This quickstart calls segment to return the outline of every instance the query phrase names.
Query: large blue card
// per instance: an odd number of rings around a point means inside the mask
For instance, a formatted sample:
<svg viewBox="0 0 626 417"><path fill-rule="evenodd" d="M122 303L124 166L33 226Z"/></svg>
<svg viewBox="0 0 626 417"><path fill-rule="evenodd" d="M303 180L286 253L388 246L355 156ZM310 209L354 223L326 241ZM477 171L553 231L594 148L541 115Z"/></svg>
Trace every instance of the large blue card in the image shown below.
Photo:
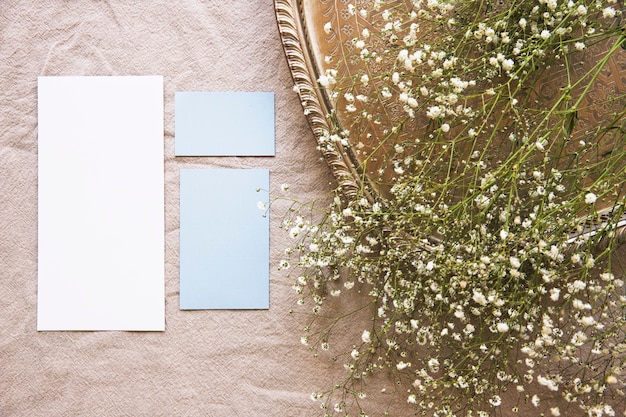
<svg viewBox="0 0 626 417"><path fill-rule="evenodd" d="M180 310L210 309L269 309L269 216L259 207L267 204L269 184L269 169L180 169Z"/></svg>
<svg viewBox="0 0 626 417"><path fill-rule="evenodd" d="M275 156L275 136L274 93L270 92L176 92L175 97L175 156Z"/></svg>

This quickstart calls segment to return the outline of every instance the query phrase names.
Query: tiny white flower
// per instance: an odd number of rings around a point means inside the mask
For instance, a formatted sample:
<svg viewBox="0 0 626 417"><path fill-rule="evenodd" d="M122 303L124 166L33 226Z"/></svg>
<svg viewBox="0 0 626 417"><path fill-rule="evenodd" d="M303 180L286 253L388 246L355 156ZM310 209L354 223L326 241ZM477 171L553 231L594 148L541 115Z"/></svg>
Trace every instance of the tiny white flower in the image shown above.
<svg viewBox="0 0 626 417"><path fill-rule="evenodd" d="M440 363L438 359L435 358L431 358L428 362L429 370L430 368L431 372L435 373L439 371L439 367Z"/></svg>
<svg viewBox="0 0 626 417"><path fill-rule="evenodd" d="M502 63L502 68L507 71L509 71L513 69L514 65L514 61L511 59L505 59Z"/></svg>
<svg viewBox="0 0 626 417"><path fill-rule="evenodd" d="M368 330L364 330L362 334L361 338L364 344L365 343L371 343L371 334Z"/></svg>
<svg viewBox="0 0 626 417"><path fill-rule="evenodd" d="M600 273L600 278L604 281L610 281L614 279L614 275L611 273L602 273L601 275Z"/></svg>
<svg viewBox="0 0 626 417"><path fill-rule="evenodd" d="M596 202L597 198L597 196L593 193L590 192L585 195L585 203L588 204L592 204Z"/></svg>
<svg viewBox="0 0 626 417"><path fill-rule="evenodd" d="M616 10L612 7L608 7L603 10L603 17L606 18L611 18L615 17L616 13Z"/></svg>
<svg viewBox="0 0 626 417"><path fill-rule="evenodd" d="M497 327L497 331L500 333L506 333L509 329L509 325L503 322L499 322L496 327Z"/></svg>
<svg viewBox="0 0 626 417"><path fill-rule="evenodd" d="M560 289L556 288L552 288L550 291L550 299L555 302L559 300L560 293Z"/></svg>
<svg viewBox="0 0 626 417"><path fill-rule="evenodd" d="M475 289L473 291L473 295L472 297L473 301L480 305L485 306L487 303L487 298L479 291Z"/></svg>
<svg viewBox="0 0 626 417"><path fill-rule="evenodd" d="M537 408L540 402L540 398L535 394L531 399L532 404Z"/></svg>
<svg viewBox="0 0 626 417"><path fill-rule="evenodd" d="M435 106L430 106L426 113L429 118L434 119L435 119L442 116L442 112L443 114L441 107L435 105Z"/></svg>
<svg viewBox="0 0 626 417"><path fill-rule="evenodd" d="M535 143L535 147L540 151L543 152L545 149L545 147L543 143L539 140Z"/></svg>
<svg viewBox="0 0 626 417"><path fill-rule="evenodd" d="M328 23L325 23L323 28L325 33L329 35L332 30L332 27L331 22L326 22Z"/></svg>
<svg viewBox="0 0 626 417"><path fill-rule="evenodd" d="M585 326L590 326L594 324L595 324L595 319L591 316L586 316L581 319L581 323Z"/></svg>
<svg viewBox="0 0 626 417"><path fill-rule="evenodd" d="M500 396L496 395L493 396L493 397L489 399L489 402L492 406L497 407L501 405L502 401Z"/></svg>
<svg viewBox="0 0 626 417"><path fill-rule="evenodd" d="M330 86L331 82L328 76L324 75L321 75L318 80L319 84L323 87L327 87L326 88Z"/></svg>

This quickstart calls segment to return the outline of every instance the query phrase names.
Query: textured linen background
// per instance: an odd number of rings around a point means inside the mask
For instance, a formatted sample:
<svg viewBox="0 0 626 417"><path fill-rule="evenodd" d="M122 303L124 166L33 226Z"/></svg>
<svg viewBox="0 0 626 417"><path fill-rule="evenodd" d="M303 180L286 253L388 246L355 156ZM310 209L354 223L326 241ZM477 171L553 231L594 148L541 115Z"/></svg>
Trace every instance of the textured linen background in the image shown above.
<svg viewBox="0 0 626 417"><path fill-rule="evenodd" d="M325 163L321 161L292 83L279 38L272 0L237 1L197 0L59 0L37 1L0 0L0 417L27 416L320 416L319 407L308 398L312 391L328 387L343 374L340 363L333 363L330 353L316 359L298 342L305 320L287 313L295 304L291 277L276 268L289 241L278 226L288 203L279 201L271 210L270 310L264 311L179 311L178 252L179 241L178 196L179 169L194 167L270 168L272 192L279 194L280 183L290 183L290 195L302 201L326 197L332 179ZM37 250L37 82L38 75L164 75L164 123L166 227L166 332L36 332ZM274 91L276 95L276 157L174 158L174 93L178 91ZM381 415L395 397L389 393L377 399L370 416ZM346 326L334 334L359 336L361 325ZM397 417L412 414L391 406ZM371 386L375 391L388 384L379 381ZM338 306L349 310L351 301Z"/></svg>
<svg viewBox="0 0 626 417"><path fill-rule="evenodd" d="M330 172L319 156L292 83L279 38L272 0L239 1L51 0L44 2L1 0L0 9L0 416L310 416L319 411L308 395L327 380L329 361L314 362L298 340L304 324L288 314L295 301L290 279L276 268L287 242L278 227L282 215L279 203L271 216L271 308L267 311L180 311L178 300L178 187L180 167L270 168L272 189L279 193L280 183L290 183L293 195L305 200L329 190ZM39 75L164 75L164 116L166 247L166 331L162 333L122 332L36 332L37 254L37 79ZM276 95L276 157L174 158L174 95L175 91L273 91Z"/></svg>

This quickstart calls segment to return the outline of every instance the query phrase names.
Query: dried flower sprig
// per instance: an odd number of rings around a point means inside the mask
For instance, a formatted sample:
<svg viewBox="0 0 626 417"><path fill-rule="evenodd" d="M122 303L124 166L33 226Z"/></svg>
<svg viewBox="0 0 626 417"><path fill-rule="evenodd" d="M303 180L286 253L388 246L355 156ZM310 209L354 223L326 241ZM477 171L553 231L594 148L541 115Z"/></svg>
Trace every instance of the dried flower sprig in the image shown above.
<svg viewBox="0 0 626 417"><path fill-rule="evenodd" d="M330 335L338 322L366 310L372 313L345 356L346 379L327 392L314 394L328 414L347 414L350 403L362 414L367 378L378 371L388 372L404 389L403 400L420 412L436 416L506 415L526 406L548 415L613 415L626 412L626 298L623 271L615 271L611 255L619 243L626 202L626 97L623 86L599 98L594 92L626 40L621 20L625 7L612 0L505 0L501 1L443 0L388 2L375 1L348 8L361 35L345 45L343 69L330 67L318 81L341 110L330 117L335 129L320 137L320 148L343 147L357 158L364 176L362 193L346 202L340 191L321 221L312 221L298 212L283 223L296 243L287 251L299 271L294 287L303 304L328 327L307 326L302 341L314 349L328 350ZM364 303L352 313L327 317L323 311L346 293L358 293ZM580 57L596 56L598 60L581 66Z"/></svg>

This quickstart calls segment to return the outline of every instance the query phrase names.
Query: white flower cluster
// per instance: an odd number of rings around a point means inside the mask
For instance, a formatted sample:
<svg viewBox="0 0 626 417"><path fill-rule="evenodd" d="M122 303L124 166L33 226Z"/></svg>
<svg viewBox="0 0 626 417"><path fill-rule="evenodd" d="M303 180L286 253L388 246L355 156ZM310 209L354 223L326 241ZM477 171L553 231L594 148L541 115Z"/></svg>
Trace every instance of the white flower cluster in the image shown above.
<svg viewBox="0 0 626 417"><path fill-rule="evenodd" d="M294 241L281 268L295 263L298 276L293 286L300 304L322 321L326 304L337 305L345 296L364 297L372 309L371 321L361 324L355 342L347 348L344 365L349 375L342 393L358 393L356 407L364 397L362 379L379 370L389 371L404 388L402 402L430 416L508 415L526 405L536 414L559 416L573 411L593 416L626 414L626 300L623 275L611 270L611 252L615 247L616 222L624 215L625 184L624 114L618 112L604 125L585 130L568 127L570 119L575 125L577 106L602 69L573 80L567 66L594 44L605 41L618 46L624 40L618 21L625 8L614 0L509 0L485 3L466 0L415 0L386 8L386 2L379 0L351 7L350 15L363 25L347 46L361 69L346 76L332 67L317 80L340 110L333 128L318 137L321 152L347 149L363 161L359 172L371 174L357 198L349 201L336 197L322 222L307 221L300 211L283 224ZM535 94L537 80L552 67L571 77L551 101L541 102ZM307 326L302 342L317 352L330 350L329 334ZM314 395L327 412L348 413L344 395L339 403L331 400L334 390ZM616 141L605 160L598 158L600 143ZM608 200L616 209L603 217L597 212ZM335 29L328 23L323 29L328 34ZM623 103L624 95L610 98Z"/></svg>

